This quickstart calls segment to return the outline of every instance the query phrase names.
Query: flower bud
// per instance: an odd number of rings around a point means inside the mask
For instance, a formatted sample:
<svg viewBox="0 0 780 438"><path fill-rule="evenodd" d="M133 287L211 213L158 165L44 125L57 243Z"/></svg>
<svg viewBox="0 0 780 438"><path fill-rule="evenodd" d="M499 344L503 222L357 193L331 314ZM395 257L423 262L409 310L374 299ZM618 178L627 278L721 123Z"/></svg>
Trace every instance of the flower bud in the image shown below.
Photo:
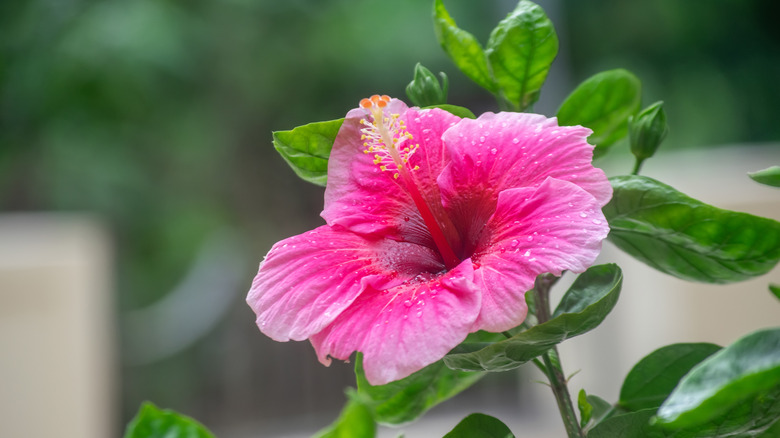
<svg viewBox="0 0 780 438"><path fill-rule="evenodd" d="M415 106L423 107L442 104L446 104L448 89L448 80L446 74L439 72L442 79L441 85L433 73L419 63L416 63L413 81L408 84L406 88L407 95Z"/></svg>
<svg viewBox="0 0 780 438"><path fill-rule="evenodd" d="M635 155L638 161L642 161L653 156L668 132L668 127L665 113L662 107L664 102L660 101L651 105L635 116L631 116L628 121L631 152Z"/></svg>

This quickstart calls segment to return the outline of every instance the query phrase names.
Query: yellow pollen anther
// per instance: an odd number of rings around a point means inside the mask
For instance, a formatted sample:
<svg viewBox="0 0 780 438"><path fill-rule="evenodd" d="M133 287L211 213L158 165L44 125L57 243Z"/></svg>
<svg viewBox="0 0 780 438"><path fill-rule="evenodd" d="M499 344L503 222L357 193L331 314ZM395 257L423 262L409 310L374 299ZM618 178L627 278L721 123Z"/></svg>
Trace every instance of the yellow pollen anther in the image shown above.
<svg viewBox="0 0 780 438"><path fill-rule="evenodd" d="M417 170L408 164L410 158L419 146L410 142L413 138L411 134L406 131L406 123L400 119L400 114L385 114L385 110L391 101L390 97L386 95L373 95L360 101L360 107L367 111L367 116L359 121L364 126L360 129L365 153L374 155L373 163L379 166L382 171L390 170L395 172L393 177L398 178L407 172Z"/></svg>

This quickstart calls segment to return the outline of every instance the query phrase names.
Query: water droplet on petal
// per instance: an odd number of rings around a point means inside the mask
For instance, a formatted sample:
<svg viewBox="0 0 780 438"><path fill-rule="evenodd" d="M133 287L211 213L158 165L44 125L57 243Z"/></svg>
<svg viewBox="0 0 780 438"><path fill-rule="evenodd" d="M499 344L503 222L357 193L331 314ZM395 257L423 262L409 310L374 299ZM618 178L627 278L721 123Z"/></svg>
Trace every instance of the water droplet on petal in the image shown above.
<svg viewBox="0 0 780 438"><path fill-rule="evenodd" d="M495 155L497 153L497 149L496 148L492 148L491 150L491 154Z"/></svg>
<svg viewBox="0 0 780 438"><path fill-rule="evenodd" d="M528 250L522 255L525 257L529 257L530 255L530 250Z"/></svg>
<svg viewBox="0 0 780 438"><path fill-rule="evenodd" d="M420 123L421 121L422 120L418 117L417 116L414 120L415 123Z"/></svg>
<svg viewBox="0 0 780 438"><path fill-rule="evenodd" d="M584 212L581 212L579 215L581 216L579 217L586 218L587 216L588 215Z"/></svg>
<svg viewBox="0 0 780 438"><path fill-rule="evenodd" d="M513 138L512 141L513 144L517 144L519 143L519 139L517 138Z"/></svg>
<svg viewBox="0 0 780 438"><path fill-rule="evenodd" d="M592 222L597 225L599 225L603 222L601 220L597 219L593 219Z"/></svg>
<svg viewBox="0 0 780 438"><path fill-rule="evenodd" d="M514 239L511 241L511 245L512 247L516 247L519 243L516 239Z"/></svg>
<svg viewBox="0 0 780 438"><path fill-rule="evenodd" d="M479 140L480 142L484 142L485 141L485 137L484 136L480 136Z"/></svg>
<svg viewBox="0 0 780 438"><path fill-rule="evenodd" d="M533 236L528 235L530 236L527 237L527 241L531 242L533 240Z"/></svg>
<svg viewBox="0 0 780 438"><path fill-rule="evenodd" d="M413 303L411 302L413 301L407 300L405 301L404 302L404 306L409 307L411 307Z"/></svg>

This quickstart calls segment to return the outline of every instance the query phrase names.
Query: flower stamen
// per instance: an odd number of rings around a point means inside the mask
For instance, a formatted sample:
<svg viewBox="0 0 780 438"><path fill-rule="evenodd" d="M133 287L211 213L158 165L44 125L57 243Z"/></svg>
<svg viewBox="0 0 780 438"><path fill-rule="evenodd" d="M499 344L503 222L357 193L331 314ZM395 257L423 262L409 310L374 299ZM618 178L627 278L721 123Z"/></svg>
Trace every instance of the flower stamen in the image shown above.
<svg viewBox="0 0 780 438"><path fill-rule="evenodd" d="M360 107L366 110L371 119L364 118L359 122L364 126L361 131L365 154L374 154L374 164L379 166L380 171L393 171L393 178L400 181L412 198L426 225L437 247L447 269L452 269L460 263L460 259L456 256L440 225L427 202L419 191L418 184L413 172L420 168L416 165L412 167L408 162L420 145L412 143L413 137L406 129L405 123L398 114L385 115L384 109L390 102L390 96L373 95L360 101Z"/></svg>

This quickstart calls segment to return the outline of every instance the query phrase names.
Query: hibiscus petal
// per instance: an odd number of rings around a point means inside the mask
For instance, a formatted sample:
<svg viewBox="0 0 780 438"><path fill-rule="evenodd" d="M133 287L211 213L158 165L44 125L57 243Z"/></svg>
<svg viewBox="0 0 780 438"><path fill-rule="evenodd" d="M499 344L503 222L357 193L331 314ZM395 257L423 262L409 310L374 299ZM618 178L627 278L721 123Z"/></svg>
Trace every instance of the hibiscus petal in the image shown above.
<svg viewBox="0 0 780 438"><path fill-rule="evenodd" d="M310 339L322 363L328 365L331 357L346 360L355 351L363 352L363 364L368 381L375 386L403 378L442 358L449 351L465 339L479 311L480 294L473 281L473 270L471 260L466 260L457 267L444 275L425 278L419 277L403 284L384 290L369 288L329 326Z"/></svg>
<svg viewBox="0 0 780 438"><path fill-rule="evenodd" d="M524 320L527 310L524 293L532 288L535 278L541 273L551 273L559 277L565 269L577 273L585 271L594 262L609 231L608 224L601 211L599 201L586 191L571 182L549 178L536 188L522 188L505 190L499 194L496 212L488 222L489 236L473 257L479 267L475 272L476 283L483 289L482 309L472 330L505 331L520 324Z"/></svg>
<svg viewBox="0 0 780 438"><path fill-rule="evenodd" d="M494 210L499 193L510 188L538 186L549 177L572 182L593 195L601 206L605 205L611 197L612 189L603 172L591 164L593 147L585 141L591 130L580 126L558 126L557 119L535 114L519 113L487 113L474 120L463 119L444 133L443 138L451 156L456 157L437 180L442 192L444 206L455 222L473 240L469 242L473 247L480 238L480 229Z"/></svg>
<svg viewBox="0 0 780 438"><path fill-rule="evenodd" d="M367 115L361 108L349 112L337 136L329 160L328 181L325 193L325 204L322 216L330 226L338 225L363 235L380 234L384 237L432 246L428 231L412 199L400 180L393 178L393 171L381 171L374 161L373 155L364 153L365 147L361 139L360 120ZM420 193L435 207L440 204L439 188L435 181L448 161L441 138L442 133L461 119L440 109L427 110L407 109L402 102L393 99L386 112L401 114L401 119L406 123L407 131L413 138L410 142L420 145L409 161L410 166L420 166L413 173L419 184Z"/></svg>
<svg viewBox="0 0 780 438"><path fill-rule="evenodd" d="M328 226L322 226L306 233L283 240L274 245L262 263L247 297L247 302L257 315L256 323L262 332L277 341L304 340L332 322L344 309L348 307L368 284L385 282L389 276L377 263L377 244L347 231L334 229Z"/></svg>

